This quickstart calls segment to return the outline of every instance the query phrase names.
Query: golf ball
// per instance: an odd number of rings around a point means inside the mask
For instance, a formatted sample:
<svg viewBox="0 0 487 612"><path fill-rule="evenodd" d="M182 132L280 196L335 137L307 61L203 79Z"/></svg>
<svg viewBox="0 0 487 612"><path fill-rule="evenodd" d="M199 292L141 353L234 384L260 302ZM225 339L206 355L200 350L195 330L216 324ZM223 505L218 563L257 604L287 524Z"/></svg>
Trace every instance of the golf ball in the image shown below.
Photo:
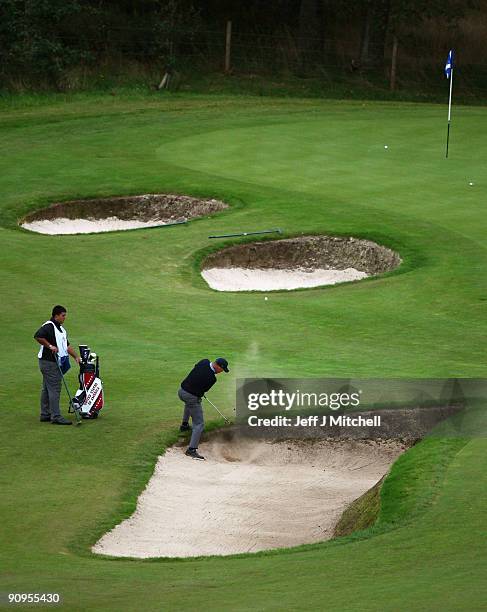
<svg viewBox="0 0 487 612"><path fill-rule="evenodd" d="M388 145L384 145L384 148L387 149L388 149Z"/></svg>
<svg viewBox="0 0 487 612"><path fill-rule="evenodd" d="M473 186L474 183L473 182L469 182L469 185L472 186Z"/></svg>
<svg viewBox="0 0 487 612"><path fill-rule="evenodd" d="M268 299L268 297L264 297L264 300L267 301Z"/></svg>

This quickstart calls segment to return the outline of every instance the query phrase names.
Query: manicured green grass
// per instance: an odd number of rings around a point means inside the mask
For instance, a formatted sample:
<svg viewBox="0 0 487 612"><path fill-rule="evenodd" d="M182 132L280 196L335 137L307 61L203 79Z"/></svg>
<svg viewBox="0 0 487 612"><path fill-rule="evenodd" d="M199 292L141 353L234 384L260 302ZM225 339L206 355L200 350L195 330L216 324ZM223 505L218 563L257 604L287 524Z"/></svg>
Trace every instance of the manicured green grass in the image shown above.
<svg viewBox="0 0 487 612"><path fill-rule="evenodd" d="M102 98L83 95L62 103L50 100L38 106L5 105L0 116L0 216L3 350L1 358L2 444L2 542L0 591L60 591L69 610L187 609L205 605L211 609L476 610L484 604L487 554L481 544L485 515L486 440L424 442L411 450L384 485L381 520L394 527L291 551L227 559L140 561L103 559L90 555L89 546L107 529L133 510L137 497L151 473L157 455L174 440L182 406L175 395L180 380L199 357L225 355L233 369L212 391L212 399L232 416L236 376L377 376L436 377L485 375L486 217L487 186L484 169L487 150L487 110L480 108L456 108L448 160L444 159L445 109L439 106L195 96ZM271 293L266 303L261 294L222 294L209 290L198 274L197 262L210 246L208 234L262 229L279 226L289 235L311 232L366 236L397 249L405 261L397 273L360 283L307 291ZM176 192L222 198L232 205L229 211L179 227L98 235L48 237L16 229L17 219L35 208L60 199L151 192ZM108 404L101 419L78 428L56 428L37 422L39 382L33 334L56 302L68 306L67 328L73 343L88 343L100 354ZM74 371L67 377L74 389Z"/></svg>

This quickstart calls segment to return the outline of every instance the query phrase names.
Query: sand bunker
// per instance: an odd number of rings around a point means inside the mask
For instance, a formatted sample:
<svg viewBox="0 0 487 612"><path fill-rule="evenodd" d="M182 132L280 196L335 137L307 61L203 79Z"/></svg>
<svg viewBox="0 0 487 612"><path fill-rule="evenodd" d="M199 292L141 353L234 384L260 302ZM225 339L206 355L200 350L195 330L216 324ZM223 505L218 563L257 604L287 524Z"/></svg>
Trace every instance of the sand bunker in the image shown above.
<svg viewBox="0 0 487 612"><path fill-rule="evenodd" d="M238 268L211 268L202 271L202 276L211 288L221 291L259 291L286 290L301 288L308 288L362 279L368 277L366 273L350 268L343 270L333 270L317 269L308 271L285 269L281 270L275 269L266 270Z"/></svg>
<svg viewBox="0 0 487 612"><path fill-rule="evenodd" d="M203 263L201 274L211 288L222 291L266 291L312 287L356 280L375 275L394 269L402 262L399 255L393 251L371 241L350 237L302 236L296 238L247 243L237 245L223 249L208 256Z"/></svg>
<svg viewBox="0 0 487 612"><path fill-rule="evenodd" d="M213 436L198 448L207 461L194 460L185 456L183 447L171 447L157 462L153 476L138 501L135 513L101 538L93 548L93 552L107 555L131 557L187 557L205 555L225 555L294 546L326 540L333 536L333 530L345 508L379 481L406 446L398 441L286 441L272 442L238 437L230 431Z"/></svg>
<svg viewBox="0 0 487 612"><path fill-rule="evenodd" d="M161 226L182 222L207 215L228 208L227 204L214 199L202 200L187 196L164 194L149 194L139 196L119 197L56 203L45 209L37 211L27 216L20 224L23 228L36 232L47 234L70 234L93 233Z"/></svg>

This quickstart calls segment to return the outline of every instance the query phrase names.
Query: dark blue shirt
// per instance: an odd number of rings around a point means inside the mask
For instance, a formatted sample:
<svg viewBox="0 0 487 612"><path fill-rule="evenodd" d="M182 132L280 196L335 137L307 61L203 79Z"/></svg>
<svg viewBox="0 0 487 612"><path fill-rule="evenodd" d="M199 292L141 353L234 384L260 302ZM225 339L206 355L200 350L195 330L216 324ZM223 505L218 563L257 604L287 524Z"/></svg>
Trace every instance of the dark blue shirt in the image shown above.
<svg viewBox="0 0 487 612"><path fill-rule="evenodd" d="M210 365L210 359L203 359L197 363L185 379L182 381L181 386L187 392L201 398L217 381L216 376Z"/></svg>

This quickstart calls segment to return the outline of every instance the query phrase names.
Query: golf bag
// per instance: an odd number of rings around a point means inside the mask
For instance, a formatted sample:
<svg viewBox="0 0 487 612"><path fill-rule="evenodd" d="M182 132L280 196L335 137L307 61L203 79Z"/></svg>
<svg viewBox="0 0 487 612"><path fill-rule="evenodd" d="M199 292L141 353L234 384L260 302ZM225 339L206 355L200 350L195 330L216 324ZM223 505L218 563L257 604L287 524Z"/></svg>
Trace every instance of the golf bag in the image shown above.
<svg viewBox="0 0 487 612"><path fill-rule="evenodd" d="M79 345L80 357L79 387L72 401L74 409L85 419L94 419L98 417L99 412L104 406L103 385L99 376L99 357L94 353L92 353L89 347L85 345Z"/></svg>

